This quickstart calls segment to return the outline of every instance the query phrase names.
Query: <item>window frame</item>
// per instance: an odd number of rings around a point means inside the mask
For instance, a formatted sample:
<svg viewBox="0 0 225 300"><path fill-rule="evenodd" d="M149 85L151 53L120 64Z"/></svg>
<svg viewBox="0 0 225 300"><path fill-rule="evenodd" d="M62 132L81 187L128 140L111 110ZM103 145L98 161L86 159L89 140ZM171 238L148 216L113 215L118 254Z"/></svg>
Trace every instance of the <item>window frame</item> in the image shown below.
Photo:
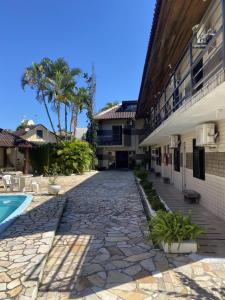
<svg viewBox="0 0 225 300"><path fill-rule="evenodd" d="M43 130L39 129L37 129L36 132L36 134L38 138L42 138L43 140L44 133L43 135ZM39 134L41 131L41 135Z"/></svg>
<svg viewBox="0 0 225 300"><path fill-rule="evenodd" d="M196 146L196 139L193 139L193 177L204 181L205 179L205 148L203 147Z"/></svg>

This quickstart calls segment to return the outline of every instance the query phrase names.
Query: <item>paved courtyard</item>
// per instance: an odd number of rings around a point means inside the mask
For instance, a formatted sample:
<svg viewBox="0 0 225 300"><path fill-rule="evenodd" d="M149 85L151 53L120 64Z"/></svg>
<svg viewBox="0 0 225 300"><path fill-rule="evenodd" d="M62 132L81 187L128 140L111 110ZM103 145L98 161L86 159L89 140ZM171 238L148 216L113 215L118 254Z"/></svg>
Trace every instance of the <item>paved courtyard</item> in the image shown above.
<svg viewBox="0 0 225 300"><path fill-rule="evenodd" d="M0 299L4 300L11 299L27 300L36 298L38 285L43 271L47 256L51 248L57 227L59 223L67 197L66 192L94 174L96 172L91 172L81 176L75 176L59 177L59 182L62 187L62 194L56 197L53 197L47 194L48 178L42 178L42 194L34 197L27 210L20 216L16 220L7 230L0 235Z"/></svg>
<svg viewBox="0 0 225 300"><path fill-rule="evenodd" d="M146 239L147 229L145 216L133 175L129 172L108 171L96 174L68 192L68 198L56 237L45 267L41 283L39 287L38 300L45 300L79 299L88 300L115 300L185 299L217 300L225 298L225 262L223 258L213 260L196 256L184 256L166 255L160 250L154 248L151 242Z"/></svg>

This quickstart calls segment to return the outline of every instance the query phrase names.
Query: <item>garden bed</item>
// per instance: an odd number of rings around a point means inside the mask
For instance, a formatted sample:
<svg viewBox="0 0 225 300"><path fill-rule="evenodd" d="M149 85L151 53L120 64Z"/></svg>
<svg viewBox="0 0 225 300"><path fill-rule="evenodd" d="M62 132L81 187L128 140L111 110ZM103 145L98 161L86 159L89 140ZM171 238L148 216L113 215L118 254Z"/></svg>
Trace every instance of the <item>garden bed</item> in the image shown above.
<svg viewBox="0 0 225 300"><path fill-rule="evenodd" d="M195 240L202 232L201 228L191 222L191 215L184 215L177 213L173 213L160 196L156 192L154 188L152 183L148 181L148 173L143 170L137 170L133 173L135 173L137 186L140 193L144 209L147 216L149 227L150 233L150 237L156 247L161 246L166 253L193 253L197 252L197 243Z"/></svg>

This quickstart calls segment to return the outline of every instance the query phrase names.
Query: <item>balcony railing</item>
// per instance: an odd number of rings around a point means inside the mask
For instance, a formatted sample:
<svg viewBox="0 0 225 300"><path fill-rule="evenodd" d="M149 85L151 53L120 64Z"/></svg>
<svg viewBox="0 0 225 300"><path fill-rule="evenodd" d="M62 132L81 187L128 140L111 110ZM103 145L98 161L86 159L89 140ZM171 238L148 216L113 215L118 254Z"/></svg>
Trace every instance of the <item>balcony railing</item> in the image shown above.
<svg viewBox="0 0 225 300"><path fill-rule="evenodd" d="M215 11L220 11L219 17L215 18L212 24L211 34L209 34L207 39L202 40L202 44L198 42L196 36L192 39L170 77L166 85L161 92L156 97L156 104L152 106L148 116L148 124L146 132L143 136L142 140L154 131L158 127L177 110L191 99L192 96L200 92L213 78L218 72L222 70L224 66L223 53L223 22L221 4L220 4L212 8L209 15L215 14ZM198 36L202 34L199 32Z"/></svg>
<svg viewBox="0 0 225 300"><path fill-rule="evenodd" d="M97 145L102 146L121 146L122 144L122 134L113 134L113 131L111 130L98 130L97 133Z"/></svg>

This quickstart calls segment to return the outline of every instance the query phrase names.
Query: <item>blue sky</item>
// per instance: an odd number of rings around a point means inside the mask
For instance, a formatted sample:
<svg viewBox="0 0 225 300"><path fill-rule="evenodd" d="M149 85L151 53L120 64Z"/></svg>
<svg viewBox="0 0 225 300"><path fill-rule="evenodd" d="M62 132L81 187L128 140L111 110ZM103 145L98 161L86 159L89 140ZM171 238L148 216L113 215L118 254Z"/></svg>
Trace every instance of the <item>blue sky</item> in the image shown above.
<svg viewBox="0 0 225 300"><path fill-rule="evenodd" d="M154 6L155 1L143 0L40 0L8 0L0 2L0 127L14 129L24 117L32 119L37 123L42 123L50 128L43 106L36 101L34 92L28 89L24 92L21 88L20 80L25 67L36 61L40 61L44 56L53 59L60 57L64 57L72 67L79 67L86 72L90 72L92 63L95 65L97 81L96 104L96 110L100 109L108 101L120 101L130 99L137 99L139 91L144 63L150 31ZM85 113L80 115L79 122L79 127L86 127ZM52 112L53 119L55 120L54 112Z"/></svg>

